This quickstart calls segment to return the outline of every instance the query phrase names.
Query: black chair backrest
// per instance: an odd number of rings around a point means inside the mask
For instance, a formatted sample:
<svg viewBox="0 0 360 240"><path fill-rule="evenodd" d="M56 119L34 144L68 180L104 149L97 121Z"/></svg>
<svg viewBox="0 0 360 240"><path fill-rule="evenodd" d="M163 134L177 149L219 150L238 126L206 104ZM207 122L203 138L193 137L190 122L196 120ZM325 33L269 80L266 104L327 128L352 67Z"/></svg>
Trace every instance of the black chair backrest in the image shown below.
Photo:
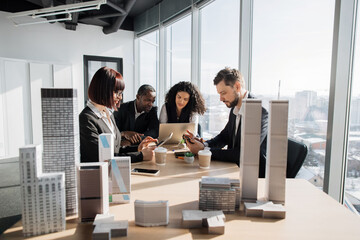
<svg viewBox="0 0 360 240"><path fill-rule="evenodd" d="M202 129L200 123L198 123L198 134L201 138L202 136Z"/></svg>
<svg viewBox="0 0 360 240"><path fill-rule="evenodd" d="M295 178L295 177L303 164L304 161L307 155L308 150L306 145L300 142L296 141L292 139L288 139L288 149L287 164L287 168L286 177L289 178Z"/></svg>

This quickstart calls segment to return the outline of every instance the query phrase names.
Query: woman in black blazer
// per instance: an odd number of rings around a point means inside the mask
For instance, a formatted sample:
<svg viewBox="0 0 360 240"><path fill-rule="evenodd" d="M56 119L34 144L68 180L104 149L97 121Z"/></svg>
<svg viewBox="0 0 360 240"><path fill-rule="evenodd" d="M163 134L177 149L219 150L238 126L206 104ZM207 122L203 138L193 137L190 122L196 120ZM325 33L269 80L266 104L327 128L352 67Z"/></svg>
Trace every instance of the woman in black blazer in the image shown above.
<svg viewBox="0 0 360 240"><path fill-rule="evenodd" d="M89 100L87 105L79 115L80 133L80 144L81 162L99 162L98 141L99 135L103 133L111 133L114 137L114 156L131 156L131 163L152 159L154 147L148 147L149 142L156 142L156 140L150 137L145 138L139 145L138 147L121 147L121 135L119 130L116 125L112 112L117 109L120 105L125 84L121 74L113 69L106 67L102 67L96 72L91 81L88 91Z"/></svg>

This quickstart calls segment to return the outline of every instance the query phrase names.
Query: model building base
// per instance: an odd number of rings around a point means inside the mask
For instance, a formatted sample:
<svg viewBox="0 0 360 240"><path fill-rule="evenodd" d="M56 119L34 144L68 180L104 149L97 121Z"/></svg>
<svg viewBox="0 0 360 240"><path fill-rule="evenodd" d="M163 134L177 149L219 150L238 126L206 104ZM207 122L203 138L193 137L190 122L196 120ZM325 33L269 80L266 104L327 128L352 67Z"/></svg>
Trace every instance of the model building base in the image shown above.
<svg viewBox="0 0 360 240"><path fill-rule="evenodd" d="M280 204L275 204L271 201L267 202L263 202L259 201L255 203L244 202L245 210L245 215L248 217L261 217L265 218L284 219L286 216L286 211L284 206Z"/></svg>
<svg viewBox="0 0 360 240"><path fill-rule="evenodd" d="M128 226L128 220L114 221L114 216L109 214L98 214L96 216L93 224L95 227L93 231L92 238L94 240L109 240L113 237L116 237L127 236Z"/></svg>
<svg viewBox="0 0 360 240"><path fill-rule="evenodd" d="M182 221L183 219L183 226L186 228L198 228L207 227L208 229L208 233L211 234L224 234L225 230L225 216L222 211L212 211L190 210L183 210L182 212L183 216Z"/></svg>
<svg viewBox="0 0 360 240"><path fill-rule="evenodd" d="M168 201L147 201L135 200L134 204L135 208L135 224L141 226L148 227L166 225L169 223L169 206Z"/></svg>

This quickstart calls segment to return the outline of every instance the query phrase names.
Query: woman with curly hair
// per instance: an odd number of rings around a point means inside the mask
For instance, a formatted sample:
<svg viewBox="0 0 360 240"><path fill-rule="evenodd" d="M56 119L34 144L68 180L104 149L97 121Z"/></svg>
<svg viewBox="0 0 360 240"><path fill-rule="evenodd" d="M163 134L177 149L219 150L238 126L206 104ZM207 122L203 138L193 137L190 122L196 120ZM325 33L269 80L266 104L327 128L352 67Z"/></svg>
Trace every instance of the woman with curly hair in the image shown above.
<svg viewBox="0 0 360 240"><path fill-rule="evenodd" d="M160 117L159 119L160 123L195 123L196 129L199 121L199 115L203 115L206 111L205 106L205 102L197 86L191 83L192 82L183 81L176 84L170 89L166 95L165 99L165 103L162 107L160 113Z"/></svg>

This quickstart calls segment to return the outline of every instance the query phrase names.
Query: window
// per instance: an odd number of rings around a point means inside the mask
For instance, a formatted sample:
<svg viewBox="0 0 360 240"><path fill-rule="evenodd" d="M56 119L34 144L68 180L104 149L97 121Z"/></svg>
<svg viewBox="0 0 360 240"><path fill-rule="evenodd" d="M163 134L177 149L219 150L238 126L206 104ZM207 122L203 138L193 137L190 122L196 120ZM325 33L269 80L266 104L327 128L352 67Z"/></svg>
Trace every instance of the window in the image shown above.
<svg viewBox="0 0 360 240"><path fill-rule="evenodd" d="M335 1L323 0L314 1L280 0L273 1L259 0L254 0L252 60L252 68L251 91L264 101L280 98L289 100L289 114L288 131L289 137L305 143L309 150L304 166L303 172L307 179L319 187L323 186L324 169L329 93L332 46L334 14Z"/></svg>
<svg viewBox="0 0 360 240"><path fill-rule="evenodd" d="M119 72L123 75L123 62L122 58L107 57L97 56L84 55L84 92L85 106L88 99L88 88L90 84L92 78L98 69L99 69L106 66L107 67L111 68Z"/></svg>
<svg viewBox="0 0 360 240"><path fill-rule="evenodd" d="M167 77L166 75L167 86L172 86L177 83L181 81L191 81L191 14L172 24L166 28L166 69Z"/></svg>
<svg viewBox="0 0 360 240"><path fill-rule="evenodd" d="M201 64L200 69L200 89L206 102L207 111L200 119L200 123L202 127L203 137L208 139L218 134L224 127L228 120L229 109L223 103L219 101L219 96L216 91L216 87L213 84L213 79L220 70L227 66L233 68L238 68L239 42L239 31L240 1L234 0L217 0L206 6L200 10L200 45L201 51L200 60Z"/></svg>
<svg viewBox="0 0 360 240"><path fill-rule="evenodd" d="M139 74L140 84L139 86L144 84L148 84L152 86L158 91L158 65L159 61L158 58L159 52L158 54L159 44L159 31L155 31L150 33L139 38L140 49L139 54Z"/></svg>
<svg viewBox="0 0 360 240"><path fill-rule="evenodd" d="M348 205L348 202L352 203L359 213L360 213L360 146L360 70L360 27L358 26L356 30L355 37L354 62L353 68L352 89L352 93L350 109L349 130L348 143L347 164L347 168L345 186L345 199L344 203ZM358 10L357 17L357 26L360 22L360 15Z"/></svg>

